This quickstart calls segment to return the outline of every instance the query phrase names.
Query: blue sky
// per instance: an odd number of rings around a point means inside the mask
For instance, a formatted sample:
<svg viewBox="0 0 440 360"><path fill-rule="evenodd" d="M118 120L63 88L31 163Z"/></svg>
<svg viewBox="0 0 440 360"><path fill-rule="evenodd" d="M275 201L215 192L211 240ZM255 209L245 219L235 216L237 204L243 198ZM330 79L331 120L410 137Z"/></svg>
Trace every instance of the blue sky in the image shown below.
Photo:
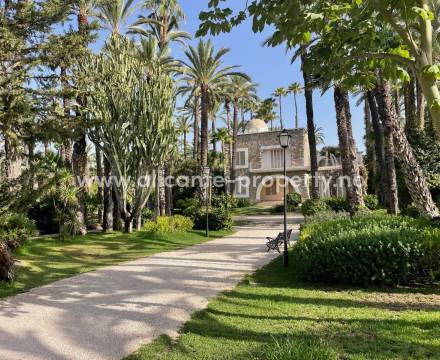
<svg viewBox="0 0 440 360"><path fill-rule="evenodd" d="M254 82L259 83L258 95L263 99L269 97L277 87L288 87L293 82L303 83L299 62L290 65L291 54L286 54L285 47L281 46L276 48L266 48L262 46L263 41L271 34L270 28L261 34L253 34L249 20L235 29L229 34L223 34L212 38L215 48L225 47L230 48L230 52L225 56L225 65L241 65L241 70L250 75ZM318 90L314 95L315 119L317 126L322 127L325 133L326 145L334 145L338 144L333 96L332 90L322 96ZM200 22L198 18L200 11L207 9L207 0L181 0L181 5L186 15L186 20L181 24L181 28L191 34L195 34ZM362 152L365 148L363 139L364 133L363 106L356 107L352 100L353 130L357 146ZM288 127L293 127L294 119L294 112L293 97L289 95L283 102L283 117ZM298 98L299 102L299 110L300 126L306 126L306 119L304 98L301 94ZM176 45L173 50L173 56L182 58L182 46ZM101 38L95 46L99 47L106 36L106 32L101 32ZM238 2L231 0L225 3L229 6ZM199 39L193 39L189 44L196 45ZM131 22L135 21L138 12L132 16Z"/></svg>

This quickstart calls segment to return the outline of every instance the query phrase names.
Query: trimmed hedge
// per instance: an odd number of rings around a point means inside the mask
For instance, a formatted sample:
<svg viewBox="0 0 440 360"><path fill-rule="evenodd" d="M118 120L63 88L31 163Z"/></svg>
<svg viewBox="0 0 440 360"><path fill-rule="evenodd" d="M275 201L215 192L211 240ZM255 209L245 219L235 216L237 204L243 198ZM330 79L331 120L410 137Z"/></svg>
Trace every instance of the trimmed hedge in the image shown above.
<svg viewBox="0 0 440 360"><path fill-rule="evenodd" d="M430 282L440 279L440 229L430 222L403 217L384 215L372 214L368 215L356 216L352 219L339 219L320 222L310 222L302 226L300 238L293 250L293 261L297 266L300 277L311 281L329 283L340 283L360 285L403 285L415 282Z"/></svg>
<svg viewBox="0 0 440 360"><path fill-rule="evenodd" d="M324 200L320 199L309 199L305 201L304 201L301 208L304 216L311 216L323 211L326 211L331 210L330 208Z"/></svg>

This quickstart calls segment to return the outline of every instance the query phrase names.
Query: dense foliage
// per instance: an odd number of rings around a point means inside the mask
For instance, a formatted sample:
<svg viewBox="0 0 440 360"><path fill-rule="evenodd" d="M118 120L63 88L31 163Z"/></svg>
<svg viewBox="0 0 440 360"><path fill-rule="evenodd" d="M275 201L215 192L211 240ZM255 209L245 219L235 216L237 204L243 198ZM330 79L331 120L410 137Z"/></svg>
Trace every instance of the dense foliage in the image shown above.
<svg viewBox="0 0 440 360"><path fill-rule="evenodd" d="M144 226L144 230L151 233L172 233L187 232L193 229L194 225L193 221L189 218L181 215L174 215L169 217L159 217L154 221L149 220L145 222Z"/></svg>
<svg viewBox="0 0 440 360"><path fill-rule="evenodd" d="M383 215L360 215L352 219L340 219L324 221L311 221L303 226L298 244L294 247L293 254L294 261L302 278L313 281L329 283L341 283L361 285L401 285L416 282L427 282L438 280L440 276L440 229L427 221L408 218Z"/></svg>
<svg viewBox="0 0 440 360"><path fill-rule="evenodd" d="M232 216L229 210L223 207L217 208L210 208L208 214L209 229L214 231L221 230L228 230L232 229L233 221ZM194 228L198 230L202 230L206 228L206 211L200 210L195 213L194 220L195 225Z"/></svg>

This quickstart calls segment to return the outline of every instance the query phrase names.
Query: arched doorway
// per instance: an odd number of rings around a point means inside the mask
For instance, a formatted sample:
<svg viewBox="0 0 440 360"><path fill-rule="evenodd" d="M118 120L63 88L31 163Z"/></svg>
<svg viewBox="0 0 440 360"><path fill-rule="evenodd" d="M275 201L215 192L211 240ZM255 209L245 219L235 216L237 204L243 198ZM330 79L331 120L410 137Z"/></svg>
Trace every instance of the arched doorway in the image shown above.
<svg viewBox="0 0 440 360"><path fill-rule="evenodd" d="M282 201L284 193L284 177L281 175L275 175L271 176L267 176L262 179L257 189L256 196L256 202L267 201L269 202L274 201ZM287 193L295 191L295 192L299 192L298 186L290 179L288 177L288 182Z"/></svg>

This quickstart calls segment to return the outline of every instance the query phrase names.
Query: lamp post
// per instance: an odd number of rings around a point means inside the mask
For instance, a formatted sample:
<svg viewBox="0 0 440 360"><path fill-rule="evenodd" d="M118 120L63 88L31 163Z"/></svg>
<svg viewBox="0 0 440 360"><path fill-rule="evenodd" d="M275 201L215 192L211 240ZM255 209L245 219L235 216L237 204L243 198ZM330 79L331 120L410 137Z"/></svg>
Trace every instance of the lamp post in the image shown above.
<svg viewBox="0 0 440 360"><path fill-rule="evenodd" d="M287 227L287 179L286 156L286 150L290 144L291 136L285 128L279 135L279 141L280 145L283 149L283 158L284 180L284 242L283 263L284 267L288 267L289 262L288 257L288 250Z"/></svg>

